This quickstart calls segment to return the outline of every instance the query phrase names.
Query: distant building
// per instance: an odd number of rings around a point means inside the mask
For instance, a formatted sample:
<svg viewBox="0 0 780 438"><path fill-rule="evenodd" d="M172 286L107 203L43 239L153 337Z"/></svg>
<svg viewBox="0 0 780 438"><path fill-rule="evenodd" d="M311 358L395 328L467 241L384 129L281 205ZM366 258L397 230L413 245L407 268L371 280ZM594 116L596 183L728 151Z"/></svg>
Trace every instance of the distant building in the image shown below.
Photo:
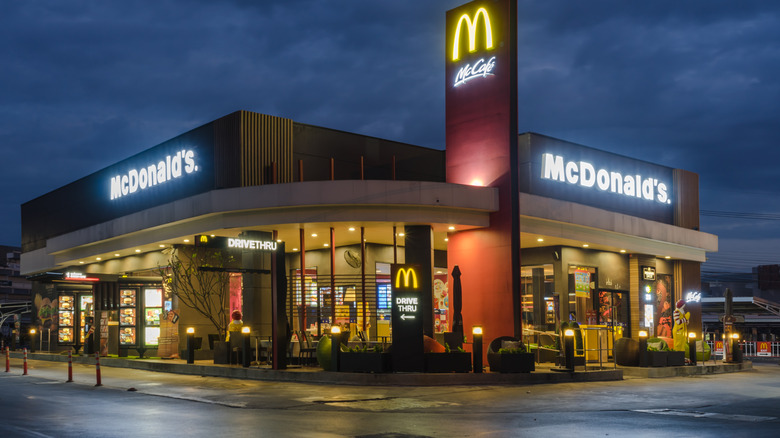
<svg viewBox="0 0 780 438"><path fill-rule="evenodd" d="M776 340L780 335L780 265L763 265L752 268L752 272L715 274L706 272L702 276L702 317L705 332L719 334L723 331L721 318L725 311L724 306L726 288L731 291L733 299L733 312L740 320L736 326L743 339L754 341Z"/></svg>
<svg viewBox="0 0 780 438"><path fill-rule="evenodd" d="M23 311L29 308L32 301L32 282L20 275L20 267L21 247L0 246L0 332L4 338L10 336L15 320L14 315L19 313L21 317L18 321L19 327L31 323L31 316L29 312L25 313Z"/></svg>

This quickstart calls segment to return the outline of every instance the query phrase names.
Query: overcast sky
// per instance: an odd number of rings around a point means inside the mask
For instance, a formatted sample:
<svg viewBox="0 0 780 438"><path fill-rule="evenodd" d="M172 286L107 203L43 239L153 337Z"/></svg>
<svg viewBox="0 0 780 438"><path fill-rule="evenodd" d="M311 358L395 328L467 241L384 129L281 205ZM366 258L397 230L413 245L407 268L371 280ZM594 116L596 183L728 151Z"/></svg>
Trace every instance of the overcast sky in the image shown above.
<svg viewBox="0 0 780 438"><path fill-rule="evenodd" d="M20 204L193 128L240 109L290 118L296 121L437 148L444 148L444 13L464 0L324 1L320 0L248 1L126 1L4 1L0 22L0 244L20 245ZM736 271L760 264L780 263L780 181L776 163L780 162L780 2L738 1L543 1L520 1L518 9L520 132L532 131L672 167L694 171L700 175L701 209L732 217L702 216L702 230L719 235L721 250L702 269ZM52 211L52 220L69 212Z"/></svg>

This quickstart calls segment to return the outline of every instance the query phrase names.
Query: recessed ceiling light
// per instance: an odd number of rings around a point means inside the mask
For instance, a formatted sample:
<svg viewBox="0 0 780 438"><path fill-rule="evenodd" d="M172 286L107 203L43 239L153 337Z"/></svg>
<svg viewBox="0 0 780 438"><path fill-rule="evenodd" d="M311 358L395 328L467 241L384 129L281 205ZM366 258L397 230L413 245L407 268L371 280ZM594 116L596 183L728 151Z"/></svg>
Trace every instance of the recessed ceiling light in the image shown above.
<svg viewBox="0 0 780 438"><path fill-rule="evenodd" d="M189 243L189 239L184 239L184 241L183 239L184 243Z"/></svg>
<svg viewBox="0 0 780 438"><path fill-rule="evenodd" d="M624 253L627 251L623 249L622 250L621 248L620 253Z"/></svg>
<svg viewBox="0 0 780 438"><path fill-rule="evenodd" d="M292 251L298 251L298 248L293 248Z"/></svg>
<svg viewBox="0 0 780 438"><path fill-rule="evenodd" d="M451 230L455 230L455 227L453 226L449 226L448 229Z"/></svg>
<svg viewBox="0 0 780 438"><path fill-rule="evenodd" d="M405 235L405 233L398 233L399 238L400 237L404 237Z"/></svg>
<svg viewBox="0 0 780 438"><path fill-rule="evenodd" d="M135 251L136 253L140 253L142 251L140 249L136 249Z"/></svg>
<svg viewBox="0 0 780 438"><path fill-rule="evenodd" d="M312 232L311 237L316 237L314 238L318 237L318 234L314 233L313 233Z"/></svg>
<svg viewBox="0 0 780 438"><path fill-rule="evenodd" d="M537 238L537 242L544 242L544 239L542 238Z"/></svg>
<svg viewBox="0 0 780 438"><path fill-rule="evenodd" d="M210 237L212 237L212 238L217 236L213 235L215 234L211 234Z"/></svg>
<svg viewBox="0 0 780 438"><path fill-rule="evenodd" d="M444 241L447 242L449 239L445 237Z"/></svg>
<svg viewBox="0 0 780 438"><path fill-rule="evenodd" d="M583 244L582 246L583 248L587 248L590 246L587 244Z"/></svg>
<svg viewBox="0 0 780 438"><path fill-rule="evenodd" d="M330 244L326 243L322 245L325 247L329 247L329 245Z"/></svg>
<svg viewBox="0 0 780 438"><path fill-rule="evenodd" d="M276 241L277 243L281 243L283 241L281 239L277 239Z"/></svg>
<svg viewBox="0 0 780 438"><path fill-rule="evenodd" d="M351 231L355 231L355 227L349 227L348 230Z"/></svg>
<svg viewBox="0 0 780 438"><path fill-rule="evenodd" d="M164 244L160 244L159 247L161 248L165 248L165 245Z"/></svg>
<svg viewBox="0 0 780 438"><path fill-rule="evenodd" d="M114 255L115 257L119 257L121 255L119 253L115 253Z"/></svg>
<svg viewBox="0 0 780 438"><path fill-rule="evenodd" d="M79 264L83 264L86 262L82 261L79 261Z"/></svg>
<svg viewBox="0 0 780 438"><path fill-rule="evenodd" d="M665 259L671 259L671 257L669 256L665 256Z"/></svg>
<svg viewBox="0 0 780 438"><path fill-rule="evenodd" d="M96 261L97 260L99 261L103 259L100 257L96 257Z"/></svg>

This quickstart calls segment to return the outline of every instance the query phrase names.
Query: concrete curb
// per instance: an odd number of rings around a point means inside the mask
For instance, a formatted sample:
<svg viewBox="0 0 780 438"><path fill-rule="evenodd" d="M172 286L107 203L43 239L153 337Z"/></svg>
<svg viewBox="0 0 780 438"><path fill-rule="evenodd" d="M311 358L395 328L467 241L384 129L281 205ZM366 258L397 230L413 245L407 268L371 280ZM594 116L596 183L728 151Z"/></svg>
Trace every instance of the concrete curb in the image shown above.
<svg viewBox="0 0 780 438"><path fill-rule="evenodd" d="M555 372L543 368L531 373L504 374L498 373L448 373L444 374L424 373L395 373L381 374L359 373L343 373L324 371L317 367L299 367L286 370L274 370L255 366L247 368L236 366L211 364L207 361L197 361L193 365L181 360L161 360L100 357L101 367L116 367L178 374L282 382L312 383L366 386L435 386L468 385L524 385L554 383L609 381L622 380L624 371L618 369L578 371L573 373ZM28 353L28 360L37 360L67 363L67 355L43 353ZM73 363L95 365L94 356L73 356ZM22 352L11 352L11 356L17 359L22 358Z"/></svg>
<svg viewBox="0 0 780 438"><path fill-rule="evenodd" d="M628 377L649 378L660 378L715 374L738 372L752 370L752 362L746 361L741 363L707 363L694 366L641 368L639 367L619 367L623 372L624 376Z"/></svg>

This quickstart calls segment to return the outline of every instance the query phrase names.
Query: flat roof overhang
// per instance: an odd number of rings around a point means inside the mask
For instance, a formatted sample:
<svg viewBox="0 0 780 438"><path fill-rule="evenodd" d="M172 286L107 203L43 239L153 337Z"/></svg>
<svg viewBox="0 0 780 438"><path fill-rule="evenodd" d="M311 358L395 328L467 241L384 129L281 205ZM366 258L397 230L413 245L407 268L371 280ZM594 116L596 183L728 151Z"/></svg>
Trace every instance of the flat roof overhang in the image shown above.
<svg viewBox="0 0 780 438"><path fill-rule="evenodd" d="M520 208L521 248L527 248L553 246L564 246L581 247L587 243L589 249L617 252L624 251L628 253L654 255L658 257L701 262L706 261L706 252L717 252L718 246L717 236L711 234L679 227L624 214L609 211L571 202L522 193L520 193ZM540 237L544 242L537 242Z"/></svg>
<svg viewBox="0 0 780 438"><path fill-rule="evenodd" d="M340 180L287 183L216 190L182 199L49 239L44 248L21 254L22 275L70 267L86 260L93 263L98 256L103 260L159 250L161 245L168 246L198 234L213 234L233 237L246 230L278 231L280 240L299 243L299 230L304 227L307 233L317 232L320 238L329 239L329 228L366 227L366 239L370 242L392 244L394 236L386 231L388 227L410 225L431 225L439 238L434 245L446 245L444 238L452 225L455 231L488 226L490 213L498 210L498 189L437 182L370 180ZM337 236L336 246L360 243L360 233L340 231ZM307 249L323 248L319 241L309 242L307 235Z"/></svg>

